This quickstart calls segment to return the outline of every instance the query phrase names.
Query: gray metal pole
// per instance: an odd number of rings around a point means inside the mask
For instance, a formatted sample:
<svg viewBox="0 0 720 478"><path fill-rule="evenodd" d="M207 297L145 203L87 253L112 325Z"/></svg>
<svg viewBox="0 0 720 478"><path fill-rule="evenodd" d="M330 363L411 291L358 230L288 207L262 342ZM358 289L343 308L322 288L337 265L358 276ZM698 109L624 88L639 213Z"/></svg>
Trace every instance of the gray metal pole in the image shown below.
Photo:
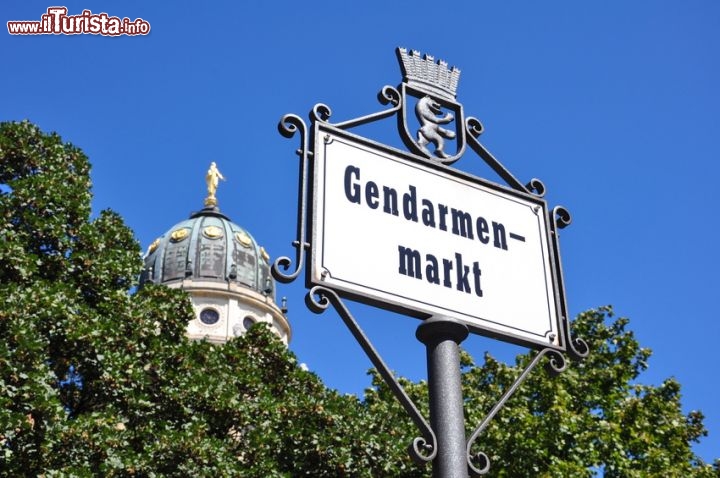
<svg viewBox="0 0 720 478"><path fill-rule="evenodd" d="M469 334L467 326L460 322L444 317L433 317L424 321L417 329L416 336L427 348L429 397L431 424L436 436L438 453L432 464L434 478L469 478L464 424L463 397L461 383L459 345Z"/></svg>

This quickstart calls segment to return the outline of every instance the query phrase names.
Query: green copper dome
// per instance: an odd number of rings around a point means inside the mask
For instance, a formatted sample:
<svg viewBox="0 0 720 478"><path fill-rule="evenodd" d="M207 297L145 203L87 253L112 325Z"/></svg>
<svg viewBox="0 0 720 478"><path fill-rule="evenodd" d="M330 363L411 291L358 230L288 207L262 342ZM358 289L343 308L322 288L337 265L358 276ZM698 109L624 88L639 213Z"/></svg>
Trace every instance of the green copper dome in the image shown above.
<svg viewBox="0 0 720 478"><path fill-rule="evenodd" d="M141 284L152 283L169 285L188 280L193 281L234 283L249 288L274 300L275 285L270 273L269 257L264 248L260 247L249 233L220 212L214 204L194 213L186 220L175 225L151 245L144 260L145 266L141 278Z"/></svg>

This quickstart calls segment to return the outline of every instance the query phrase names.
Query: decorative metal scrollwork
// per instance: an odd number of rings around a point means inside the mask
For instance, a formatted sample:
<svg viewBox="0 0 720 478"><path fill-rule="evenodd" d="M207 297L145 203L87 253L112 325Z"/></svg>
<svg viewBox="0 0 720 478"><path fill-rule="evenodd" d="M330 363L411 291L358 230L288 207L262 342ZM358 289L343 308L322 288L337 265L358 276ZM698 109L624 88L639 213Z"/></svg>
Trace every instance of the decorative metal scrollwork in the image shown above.
<svg viewBox="0 0 720 478"><path fill-rule="evenodd" d="M503 394L499 400L476 429L467 441L467 448L468 466L473 476L479 476L486 473L489 470L490 462L489 458L483 452L472 454L471 449L475 441L514 393L518 388L527 378L532 371L539 363L543 357L548 356L549 360L547 367L550 372L554 374L560 373L565 370L567 366L567 362L563 354L556 350L551 348L546 348L539 351L523 371L508 389ZM484 466L480 468L476 468L472 462L473 459L478 459Z"/></svg>
<svg viewBox="0 0 720 478"><path fill-rule="evenodd" d="M476 118L472 117L468 117L466 120L466 127L467 131L472 138L477 139L484 131L484 127L482 123Z"/></svg>
<svg viewBox="0 0 720 478"><path fill-rule="evenodd" d="M309 290L305 297L305 303L309 310L316 314L321 314L329 307L330 301L326 292L330 290L320 286L316 286Z"/></svg>
<svg viewBox="0 0 720 478"><path fill-rule="evenodd" d="M375 121L386 118L395 114L402 108L402 97L396 88L386 85L380 91L377 96L379 102L383 105L393 105L389 109L377 112L364 116L338 123L332 124L336 127L342 129L348 129ZM320 103L314 106L309 115L310 119L313 123L320 122L331 124L329 120L332 114L331 108L327 105Z"/></svg>
<svg viewBox="0 0 720 478"><path fill-rule="evenodd" d="M590 347L585 340L579 337L573 337L569 342L570 348L575 358L580 359L584 358L588 356L590 351Z"/></svg>
<svg viewBox="0 0 720 478"><path fill-rule="evenodd" d="M465 122L466 136L469 146L484 160L487 165L511 187L516 190L532 194L538 197L543 197L545 193L545 185L538 179L534 178L526 185L521 182L510 173L478 140L479 136L484 132L484 128L481 122L477 119L473 117L468 117Z"/></svg>
<svg viewBox="0 0 720 478"><path fill-rule="evenodd" d="M328 121L332 114L332 111L330 107L322 103L318 103L312 109L309 116L312 122L328 122Z"/></svg>
<svg viewBox="0 0 720 478"><path fill-rule="evenodd" d="M552 375L556 375L562 373L567 367L567 361L564 355L556 350L547 349L546 355L548 356L548 361L546 365L547 371Z"/></svg>
<svg viewBox="0 0 720 478"><path fill-rule="evenodd" d="M391 108L364 116L350 120L335 124L336 127L343 129L348 129L392 116L402 109L402 98L398 90L392 86L386 85L381 90L377 96L379 102L384 105L392 104Z"/></svg>
<svg viewBox="0 0 720 478"><path fill-rule="evenodd" d="M297 238L292 244L296 249L296 269L290 273L285 273L292 266L292 260L286 256L278 257L272 266L271 271L274 278L282 283L289 283L296 279L304 266L305 251L310 245L306 240L306 232L307 198L309 159L309 143L307 126L301 118L292 114L284 115L278 125L278 130L283 137L292 138L299 130L300 134L300 148L296 151L300 157L299 174L297 231Z"/></svg>
<svg viewBox="0 0 720 478"><path fill-rule="evenodd" d="M478 477L484 475L488 473L490 469L490 459L484 452L478 452L473 455L468 455L467 459L469 472L471 477ZM479 467L475 465L477 463Z"/></svg>
<svg viewBox="0 0 720 478"><path fill-rule="evenodd" d="M434 432L378 353L338 295L333 290L320 286L314 286L308 292L305 299L307 307L315 313L322 313L332 304L341 317L343 321L386 383L420 431L422 436L414 439L409 448L412 459L419 464L427 463L433 460L437 454L436 439Z"/></svg>
<svg viewBox="0 0 720 478"><path fill-rule="evenodd" d="M563 229L570 225L572 221L572 217L568 210L562 206L556 206L553 210L553 214L554 222L558 230L559 229Z"/></svg>
<svg viewBox="0 0 720 478"><path fill-rule="evenodd" d="M435 436L431 429L428 430L432 433L432 441L430 442L422 437L416 437L412 442L408 450L408 452L413 462L419 465L423 465L432 461L437 454L437 449L435 445Z"/></svg>
<svg viewBox="0 0 720 478"><path fill-rule="evenodd" d="M384 105L391 104L395 107L399 107L401 104L401 95L397 89L389 85L385 85L378 94L378 101Z"/></svg>
<svg viewBox="0 0 720 478"><path fill-rule="evenodd" d="M557 265L556 271L557 275L558 289L564 292L564 280L560 255L559 236L558 231L570 225L572 221L572 217L569 211L562 206L557 206L553 208L551 219L551 237L552 249ZM586 341L578 337L573 337L570 329L568 309L564 294L560 302L560 309L564 333L568 340L568 352L573 359L582 359L588 356L590 349Z"/></svg>
<svg viewBox="0 0 720 478"><path fill-rule="evenodd" d="M526 190L530 191L533 194L539 197L544 197L546 191L544 183L540 180L536 178L532 178L525 186Z"/></svg>

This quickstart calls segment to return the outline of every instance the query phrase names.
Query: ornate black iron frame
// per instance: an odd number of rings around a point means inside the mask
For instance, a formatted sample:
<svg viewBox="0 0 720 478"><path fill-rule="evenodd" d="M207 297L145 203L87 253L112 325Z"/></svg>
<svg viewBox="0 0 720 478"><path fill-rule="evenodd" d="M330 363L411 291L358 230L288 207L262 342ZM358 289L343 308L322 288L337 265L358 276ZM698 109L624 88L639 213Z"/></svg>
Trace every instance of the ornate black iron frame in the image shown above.
<svg viewBox="0 0 720 478"><path fill-rule="evenodd" d="M507 390L481 423L466 441L466 451L468 470L472 476L479 476L489 472L490 460L484 452L472 454L471 449L475 441L545 355L550 359L546 367L555 374L565 370L567 363L563 352L567 352L573 359L582 359L588 355L589 351L586 341L571 335L560 257L558 231L568 226L571 221L570 213L563 206L556 206L552 211L550 223L550 244L555 263L554 272L557 295L556 300L565 342L562 348L537 346L538 352L529 364ZM415 438L409 448L410 454L414 461L420 464L432 461L437 455L437 440L434 432L373 346L335 290L311 282L308 271L305 284L309 291L306 298L307 308L316 313L321 313L332 304L350 331L420 431L421 437ZM283 137L290 138L300 133L300 145L296 152L300 158L299 167L297 237L292 244L296 250L294 271L292 270L293 260L288 256L279 257L273 264L272 273L276 280L285 283L293 282L300 274L311 251L311 219L308 215L308 204L312 197L311 176L314 144L307 126L301 117L288 113L279 121L278 130ZM403 107L403 97L397 88L385 85L378 94L378 101L389 108L371 114L337 123L328 122L333 112L327 105L319 103L314 106L309 115L312 127L319 123L327 124L339 129L346 130L397 115L398 128L404 127L404 118L399 117ZM478 140L484 129L482 123L474 117L468 117L464 123L464 137L471 149L512 189L541 198L545 195L545 186L540 180L533 178L526 185L512 175ZM465 144L461 144L459 150L465 151Z"/></svg>

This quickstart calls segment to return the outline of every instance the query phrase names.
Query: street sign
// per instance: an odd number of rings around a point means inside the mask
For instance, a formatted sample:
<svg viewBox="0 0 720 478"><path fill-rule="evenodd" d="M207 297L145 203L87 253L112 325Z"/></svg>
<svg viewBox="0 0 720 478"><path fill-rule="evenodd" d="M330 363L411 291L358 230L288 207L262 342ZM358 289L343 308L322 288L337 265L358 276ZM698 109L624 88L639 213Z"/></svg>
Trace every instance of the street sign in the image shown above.
<svg viewBox="0 0 720 478"><path fill-rule="evenodd" d="M317 123L314 128L312 230L309 282L332 289L347 297L422 318L437 315L453 318L465 323L472 331L516 343L563 348L548 214L546 202L537 196L514 190L349 133L326 123Z"/></svg>
<svg viewBox="0 0 720 478"><path fill-rule="evenodd" d="M474 117L465 117L463 106L455 99L461 70L419 52L396 49L404 79L398 87L384 86L377 96L386 109L354 119L331 123L332 109L319 103L310 112L311 128L297 114L284 115L277 127L287 139L299 135L299 196L295 261L285 255L276 259L271 272L278 281L293 282L305 267L308 307L319 314L332 304L390 389L421 432L408 450L417 463L433 462L433 477L480 476L488 472L491 461L485 453L472 451L476 439L538 363L547 356L549 370L558 374L566 368L565 352L578 359L588 356L587 342L571 335L567 314L557 232L570 223L570 215L561 205L549 210L543 198L545 187L537 178L523 185L478 141L484 126ZM426 421L340 298L348 298L423 319L415 335L427 347L430 424ZM467 440L464 425L459 346L470 331L539 350ZM352 128L395 116L399 134L408 151L403 151L349 132ZM449 166L464 156L468 146L507 184L502 186Z"/></svg>

